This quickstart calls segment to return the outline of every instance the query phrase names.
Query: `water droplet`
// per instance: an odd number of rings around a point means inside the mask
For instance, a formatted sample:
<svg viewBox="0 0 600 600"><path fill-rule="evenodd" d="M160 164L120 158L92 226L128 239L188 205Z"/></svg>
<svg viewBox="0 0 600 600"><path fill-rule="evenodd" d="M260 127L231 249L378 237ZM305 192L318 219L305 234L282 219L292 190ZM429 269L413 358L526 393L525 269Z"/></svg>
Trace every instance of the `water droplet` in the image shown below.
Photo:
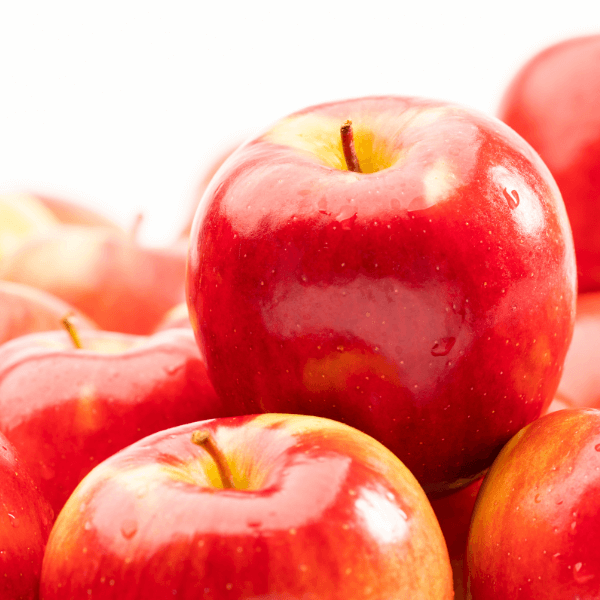
<svg viewBox="0 0 600 600"><path fill-rule="evenodd" d="M430 353L434 356L446 356L450 352L454 345L456 341L456 337L447 337L435 341Z"/></svg>
<svg viewBox="0 0 600 600"><path fill-rule="evenodd" d="M10 513L7 513L10 518L10 524L15 528L17 528L19 525L19 521L16 516Z"/></svg>
<svg viewBox="0 0 600 600"><path fill-rule="evenodd" d="M593 448L597 451L600 452L600 444L598 444Z"/></svg>
<svg viewBox="0 0 600 600"><path fill-rule="evenodd" d="M540 494L537 494L534 499L535 503L540 503L541 501Z"/></svg>
<svg viewBox="0 0 600 600"><path fill-rule="evenodd" d="M137 522L132 519L125 519L121 525L121 532L123 536L127 539L132 538L136 534L138 527Z"/></svg>

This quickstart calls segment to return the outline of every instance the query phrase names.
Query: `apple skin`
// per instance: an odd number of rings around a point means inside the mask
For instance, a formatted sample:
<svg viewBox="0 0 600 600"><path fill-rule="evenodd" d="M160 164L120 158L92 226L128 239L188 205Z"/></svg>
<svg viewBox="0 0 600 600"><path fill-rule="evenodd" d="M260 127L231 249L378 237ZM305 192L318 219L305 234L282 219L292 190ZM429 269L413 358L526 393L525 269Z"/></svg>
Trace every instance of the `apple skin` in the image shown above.
<svg viewBox="0 0 600 600"><path fill-rule="evenodd" d="M597 208L600 201L600 105L597 100L600 95L600 34L568 39L544 49L524 64L505 91L498 112L499 117L529 142L540 155L552 173L562 194L573 232L577 262L580 293L600 289L600 230L597 225Z"/></svg>
<svg viewBox="0 0 600 600"><path fill-rule="evenodd" d="M577 408L558 411L544 416L523 429L506 445L486 475L477 499L470 528L466 559L467 599L503 600L510 598L521 600L561 600L565 598L596 598L600 596L600 547L597 542L600 530L600 411L596 409Z"/></svg>
<svg viewBox="0 0 600 600"><path fill-rule="evenodd" d="M549 172L530 146L500 121L462 107L415 98L383 97L359 99L313 107L284 119L234 152L221 168L201 200L191 233L186 284L190 317L217 393L238 414L273 412L312 414L331 418L353 425L387 445L411 470L431 497L455 490L478 478L512 435L540 415L555 394L575 315L576 273L572 240L564 205ZM338 128L348 117L353 121L358 159L370 173L344 171Z"/></svg>
<svg viewBox="0 0 600 600"><path fill-rule="evenodd" d="M115 223L110 219L79 203L64 199L37 193L31 194L51 211L56 218L63 224L70 224L90 226L102 226L123 232L122 228Z"/></svg>
<svg viewBox="0 0 600 600"><path fill-rule="evenodd" d="M82 481L61 512L52 531L43 563L41 588L43 600L87 598L90 589L93 598L211 599L278 600L291 598L341 600L452 599L452 575L443 536L423 490L405 466L383 446L357 430L331 420L299 415L264 414L193 423L158 433L127 448L102 463ZM204 450L190 442L193 430L208 429L232 470L235 489L222 489L215 465Z"/></svg>
<svg viewBox="0 0 600 600"><path fill-rule="evenodd" d="M0 344L19 336L34 332L63 329L62 319L68 315L78 330L89 329L97 329L96 325L72 306L51 294L33 287L22 284L0 280Z"/></svg>
<svg viewBox="0 0 600 600"><path fill-rule="evenodd" d="M0 279L22 283L37 287L55 295L74 306L92 319L101 329L136 334L149 334L154 330L167 311L185 299L185 251L172 248L150 248L142 246L129 236L106 227L62 225L23 244L0 264Z"/></svg>
<svg viewBox="0 0 600 600"><path fill-rule="evenodd" d="M4 600L37 600L39 596L39 584L43 555L54 517L52 509L33 482L26 467L15 449L5 437L0 433L0 574L0 597Z"/></svg>
<svg viewBox="0 0 600 600"><path fill-rule="evenodd" d="M591 292L584 294L579 294L577 301L577 311L572 341L565 359L563 372L557 393L575 406L600 408L600 292Z"/></svg>
<svg viewBox="0 0 600 600"><path fill-rule="evenodd" d="M188 308L186 302L182 302L175 306L167 312L155 330L155 332L161 331L166 329L182 327L191 329L192 328L189 316Z"/></svg>
<svg viewBox="0 0 600 600"><path fill-rule="evenodd" d="M224 414L224 410L207 376L205 364L190 330L175 329L148 336L140 336L99 331L79 331L83 349L76 349L66 332L53 331L23 336L0 345L0 429L13 444L29 467L34 480L57 514L78 483L95 465L124 447L145 436L168 427Z"/></svg>

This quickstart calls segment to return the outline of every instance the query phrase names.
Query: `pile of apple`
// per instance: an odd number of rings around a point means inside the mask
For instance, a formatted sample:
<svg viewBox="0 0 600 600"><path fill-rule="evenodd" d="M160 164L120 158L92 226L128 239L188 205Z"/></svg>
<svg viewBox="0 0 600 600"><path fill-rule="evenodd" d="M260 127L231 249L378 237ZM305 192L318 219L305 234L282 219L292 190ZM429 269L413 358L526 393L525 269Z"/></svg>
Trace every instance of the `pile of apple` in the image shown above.
<svg viewBox="0 0 600 600"><path fill-rule="evenodd" d="M199 193L195 216L171 248L147 248L106 218L66 201L29 193L0 197L0 598L139 598L329 600L563 599L600 597L600 370L600 234L595 222L600 188L600 35L567 41L545 51L528 63L509 86L498 119L450 103L407 97L369 97L314 106L282 119L220 160Z"/></svg>

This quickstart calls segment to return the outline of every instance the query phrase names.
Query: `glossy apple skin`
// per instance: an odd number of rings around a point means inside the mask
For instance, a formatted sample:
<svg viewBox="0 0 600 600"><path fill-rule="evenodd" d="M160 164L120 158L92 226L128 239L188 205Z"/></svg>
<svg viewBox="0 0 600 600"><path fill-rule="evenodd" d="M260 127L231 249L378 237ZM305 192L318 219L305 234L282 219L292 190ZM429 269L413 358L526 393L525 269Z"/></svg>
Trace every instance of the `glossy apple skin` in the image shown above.
<svg viewBox="0 0 600 600"><path fill-rule="evenodd" d="M527 144L500 121L461 107L426 100L391 97L356 100L310 108L283 121L236 151L221 168L201 201L191 233L187 280L189 314L216 390L237 414L275 411L325 416L353 425L384 443L411 469L428 494L437 495L462 487L482 474L508 439L540 414L553 398L572 331L575 308L576 276L571 232L559 193L545 166ZM400 154L397 163L376 173L356 173L329 166L309 153L282 143L281 129L298 131L293 143L301 145L315 130L307 130L315 120L328 130L320 137L339 135L339 125L349 118L358 127L368 128Z"/></svg>
<svg viewBox="0 0 600 600"><path fill-rule="evenodd" d="M33 482L26 467L15 449L5 437L0 433L0 574L0 597L4 600L37 600L39 596L39 584L43 555L54 517L53 511Z"/></svg>
<svg viewBox="0 0 600 600"><path fill-rule="evenodd" d="M4 281L0 281L0 344L19 336L34 332L51 330L64 329L62 319L68 315L78 330L98 328L93 322L67 303L49 293L27 285Z"/></svg>
<svg viewBox="0 0 600 600"><path fill-rule="evenodd" d="M136 334L151 334L167 311L185 299L185 271L186 255L184 251L171 248L149 248L141 246L129 236L106 227L62 225L25 243L0 265L0 279L32 285L55 295L74 306L87 315L104 330Z"/></svg>
<svg viewBox="0 0 600 600"><path fill-rule="evenodd" d="M467 549L467 598L491 600L511 598L517 600L561 600L565 598L597 598L600 594L600 547L597 542L600 530L600 410L578 408L559 411L544 416L519 432L500 453L483 482L474 510Z"/></svg>
<svg viewBox="0 0 600 600"><path fill-rule="evenodd" d="M547 48L529 60L516 75L505 92L498 113L501 118L529 142L540 155L552 173L561 191L571 223L576 252L580 292L600 290L600 229L597 224L597 208L600 201L600 98L600 34L569 39Z"/></svg>
<svg viewBox="0 0 600 600"><path fill-rule="evenodd" d="M600 408L600 291L579 295L577 301L577 311L572 341L566 356L562 375L558 390L560 395L576 406Z"/></svg>
<svg viewBox="0 0 600 600"><path fill-rule="evenodd" d="M0 429L15 446L23 459L29 466L32 476L57 514L78 483L95 465L124 447L145 436L168 427L224 414L223 409L207 377L205 363L198 349L191 331L180 329L167 331L147 337L99 331L79 332L85 349L75 349L66 332L47 332L20 337L0 346ZM109 349L100 351L99 345Z"/></svg>
<svg viewBox="0 0 600 600"><path fill-rule="evenodd" d="M265 600L324 598L332 600L452 599L452 575L443 536L422 488L402 463L375 440L343 424L315 417L269 414L193 423L155 434L131 446L99 465L79 486L61 512L51 534L42 570L42 598L86 598L90 588L94 599L154 598ZM193 430L208 428L231 468L238 489L219 489L215 466L204 450L190 442Z"/></svg>

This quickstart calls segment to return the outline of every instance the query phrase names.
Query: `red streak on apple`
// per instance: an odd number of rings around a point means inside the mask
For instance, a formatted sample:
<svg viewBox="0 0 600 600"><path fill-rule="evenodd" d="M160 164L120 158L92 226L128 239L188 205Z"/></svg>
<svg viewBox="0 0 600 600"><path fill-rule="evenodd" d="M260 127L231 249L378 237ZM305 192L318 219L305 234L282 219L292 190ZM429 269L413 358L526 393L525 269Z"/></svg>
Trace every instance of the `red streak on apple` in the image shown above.
<svg viewBox="0 0 600 600"><path fill-rule="evenodd" d="M511 436L542 413L553 398L571 335L575 313L576 269L568 220L558 190L542 161L521 138L499 121L461 107L425 100L390 97L360 99L308 108L277 123L264 134L240 147L222 166L201 200L190 238L187 283L190 318L218 393L235 413L278 412L321 415L353 425L384 443L409 467L429 494L444 494L479 477ZM363 173L346 170L339 127L349 116L352 120L356 151Z"/></svg>
<svg viewBox="0 0 600 600"><path fill-rule="evenodd" d="M27 468L10 442L0 433L0 597L7 600L18 599L37 600L43 555L54 517L53 511L32 480Z"/></svg>

